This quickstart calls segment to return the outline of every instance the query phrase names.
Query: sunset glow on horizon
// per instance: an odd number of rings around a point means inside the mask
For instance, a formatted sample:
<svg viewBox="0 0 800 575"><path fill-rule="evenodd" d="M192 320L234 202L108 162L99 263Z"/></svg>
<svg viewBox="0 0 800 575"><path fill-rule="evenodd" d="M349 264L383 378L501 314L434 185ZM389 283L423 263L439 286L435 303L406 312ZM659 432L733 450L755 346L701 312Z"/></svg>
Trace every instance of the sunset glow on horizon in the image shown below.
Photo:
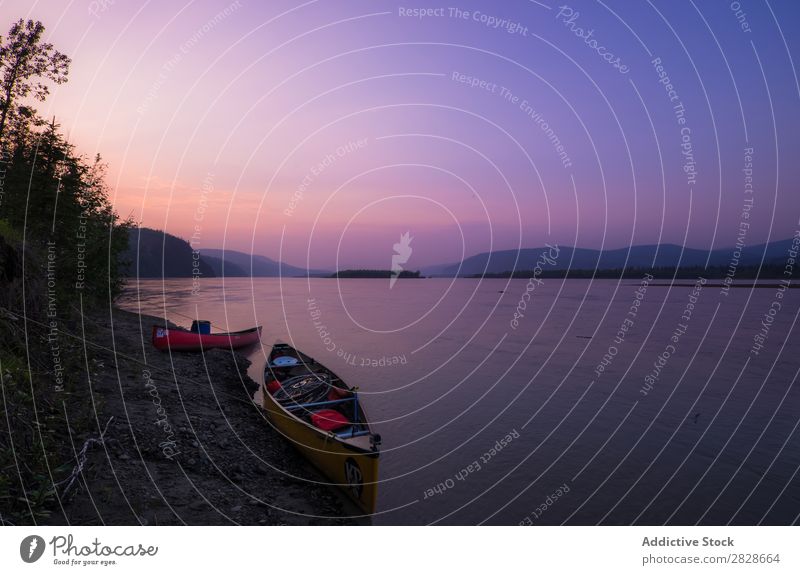
<svg viewBox="0 0 800 575"><path fill-rule="evenodd" d="M315 269L358 267L388 268L394 243L408 231L415 247L407 269L454 262L483 251L543 246L545 242L600 249L666 242L698 248L724 248L736 244L747 181L754 190L747 245L791 238L800 217L798 145L800 89L792 64L800 44L797 3L782 3L740 14L727 3L671 3L526 2L405 5L383 1L251 3L247 1L171 3L77 2L64 7L16 1L1 3L6 27L19 17L42 20L46 38L72 59L69 82L55 87L39 112L57 121L81 154L104 156L115 210L142 225L197 240L197 247L240 250Z"/></svg>

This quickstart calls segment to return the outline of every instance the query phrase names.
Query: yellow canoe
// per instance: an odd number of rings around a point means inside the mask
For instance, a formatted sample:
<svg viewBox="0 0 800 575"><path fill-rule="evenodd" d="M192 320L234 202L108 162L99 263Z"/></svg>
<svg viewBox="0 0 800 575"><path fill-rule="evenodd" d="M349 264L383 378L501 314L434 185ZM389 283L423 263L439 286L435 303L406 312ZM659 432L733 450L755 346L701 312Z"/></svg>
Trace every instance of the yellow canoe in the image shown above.
<svg viewBox="0 0 800 575"><path fill-rule="evenodd" d="M367 514L374 513L377 499L378 471L380 436L372 432L365 412L355 389L349 387L329 369L285 343L276 343L272 349L265 370L264 386L262 390L263 406L272 424L318 469L335 485L341 488Z"/></svg>

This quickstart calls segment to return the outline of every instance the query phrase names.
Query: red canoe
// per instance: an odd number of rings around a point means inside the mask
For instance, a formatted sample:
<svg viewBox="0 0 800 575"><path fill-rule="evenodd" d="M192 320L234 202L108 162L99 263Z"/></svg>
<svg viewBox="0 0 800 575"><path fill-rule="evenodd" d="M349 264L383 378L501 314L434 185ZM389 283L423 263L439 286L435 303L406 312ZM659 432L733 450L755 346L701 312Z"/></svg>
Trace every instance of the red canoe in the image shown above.
<svg viewBox="0 0 800 575"><path fill-rule="evenodd" d="M198 351L216 348L234 349L244 347L256 343L260 340L262 328L261 326L242 331L226 333L211 333L205 334L179 328L167 328L153 325L152 332L152 342L155 347L160 350L170 349L174 351Z"/></svg>

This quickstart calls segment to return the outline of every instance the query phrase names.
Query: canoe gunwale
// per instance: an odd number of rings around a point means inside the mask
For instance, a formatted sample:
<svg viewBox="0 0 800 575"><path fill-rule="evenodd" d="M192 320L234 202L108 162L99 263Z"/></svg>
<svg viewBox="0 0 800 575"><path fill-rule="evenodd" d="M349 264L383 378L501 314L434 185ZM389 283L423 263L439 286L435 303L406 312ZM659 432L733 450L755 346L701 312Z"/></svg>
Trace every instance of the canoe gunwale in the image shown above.
<svg viewBox="0 0 800 575"><path fill-rule="evenodd" d="M170 328L170 327L154 325L153 329L162 329L173 332L179 332L206 337L227 337L244 335L261 330L263 326L257 326L243 330L232 332L217 332L206 334L199 334L198 332L194 332L188 329L180 327L176 327Z"/></svg>
<svg viewBox="0 0 800 575"><path fill-rule="evenodd" d="M373 443L373 448L369 449L361 447L350 442L350 438L344 438L338 437L334 432L327 432L318 428L301 418L295 415L272 397L266 389L263 389L263 396L269 399L272 405L281 409L281 415L297 423L301 424L315 433L321 439L325 441L334 441L351 451L370 457L378 458L381 453ZM374 435L367 420L366 424L370 433L370 437ZM316 449L310 446L305 445L301 446L310 449ZM291 437L286 438L293 441Z"/></svg>

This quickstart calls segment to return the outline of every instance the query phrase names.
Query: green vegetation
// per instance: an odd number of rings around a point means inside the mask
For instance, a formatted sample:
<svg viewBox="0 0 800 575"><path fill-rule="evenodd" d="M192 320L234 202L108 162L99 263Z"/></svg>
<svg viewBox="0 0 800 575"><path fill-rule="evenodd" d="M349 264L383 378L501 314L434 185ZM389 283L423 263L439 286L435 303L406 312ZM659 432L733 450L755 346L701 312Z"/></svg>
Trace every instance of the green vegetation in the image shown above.
<svg viewBox="0 0 800 575"><path fill-rule="evenodd" d="M37 523L48 520L59 495L59 483L75 466L75 452L89 433L93 419L85 365L90 361L77 334L83 337L84 311L106 309L122 289L120 257L127 245L128 222L121 222L111 206L100 157L89 160L78 154L61 133L55 120L45 122L27 102L46 99L49 84L66 82L71 61L42 40L44 26L39 22L18 20L5 38L0 36L0 369L2 428L0 442L0 524Z"/></svg>
<svg viewBox="0 0 800 575"><path fill-rule="evenodd" d="M351 279L372 278L380 278L387 279L395 276L402 279L409 278L418 278L422 277L419 271L402 271L398 274L393 274L393 272L388 270L357 269L353 270L347 269L349 270L341 270L329 276L331 278L347 278Z"/></svg>

